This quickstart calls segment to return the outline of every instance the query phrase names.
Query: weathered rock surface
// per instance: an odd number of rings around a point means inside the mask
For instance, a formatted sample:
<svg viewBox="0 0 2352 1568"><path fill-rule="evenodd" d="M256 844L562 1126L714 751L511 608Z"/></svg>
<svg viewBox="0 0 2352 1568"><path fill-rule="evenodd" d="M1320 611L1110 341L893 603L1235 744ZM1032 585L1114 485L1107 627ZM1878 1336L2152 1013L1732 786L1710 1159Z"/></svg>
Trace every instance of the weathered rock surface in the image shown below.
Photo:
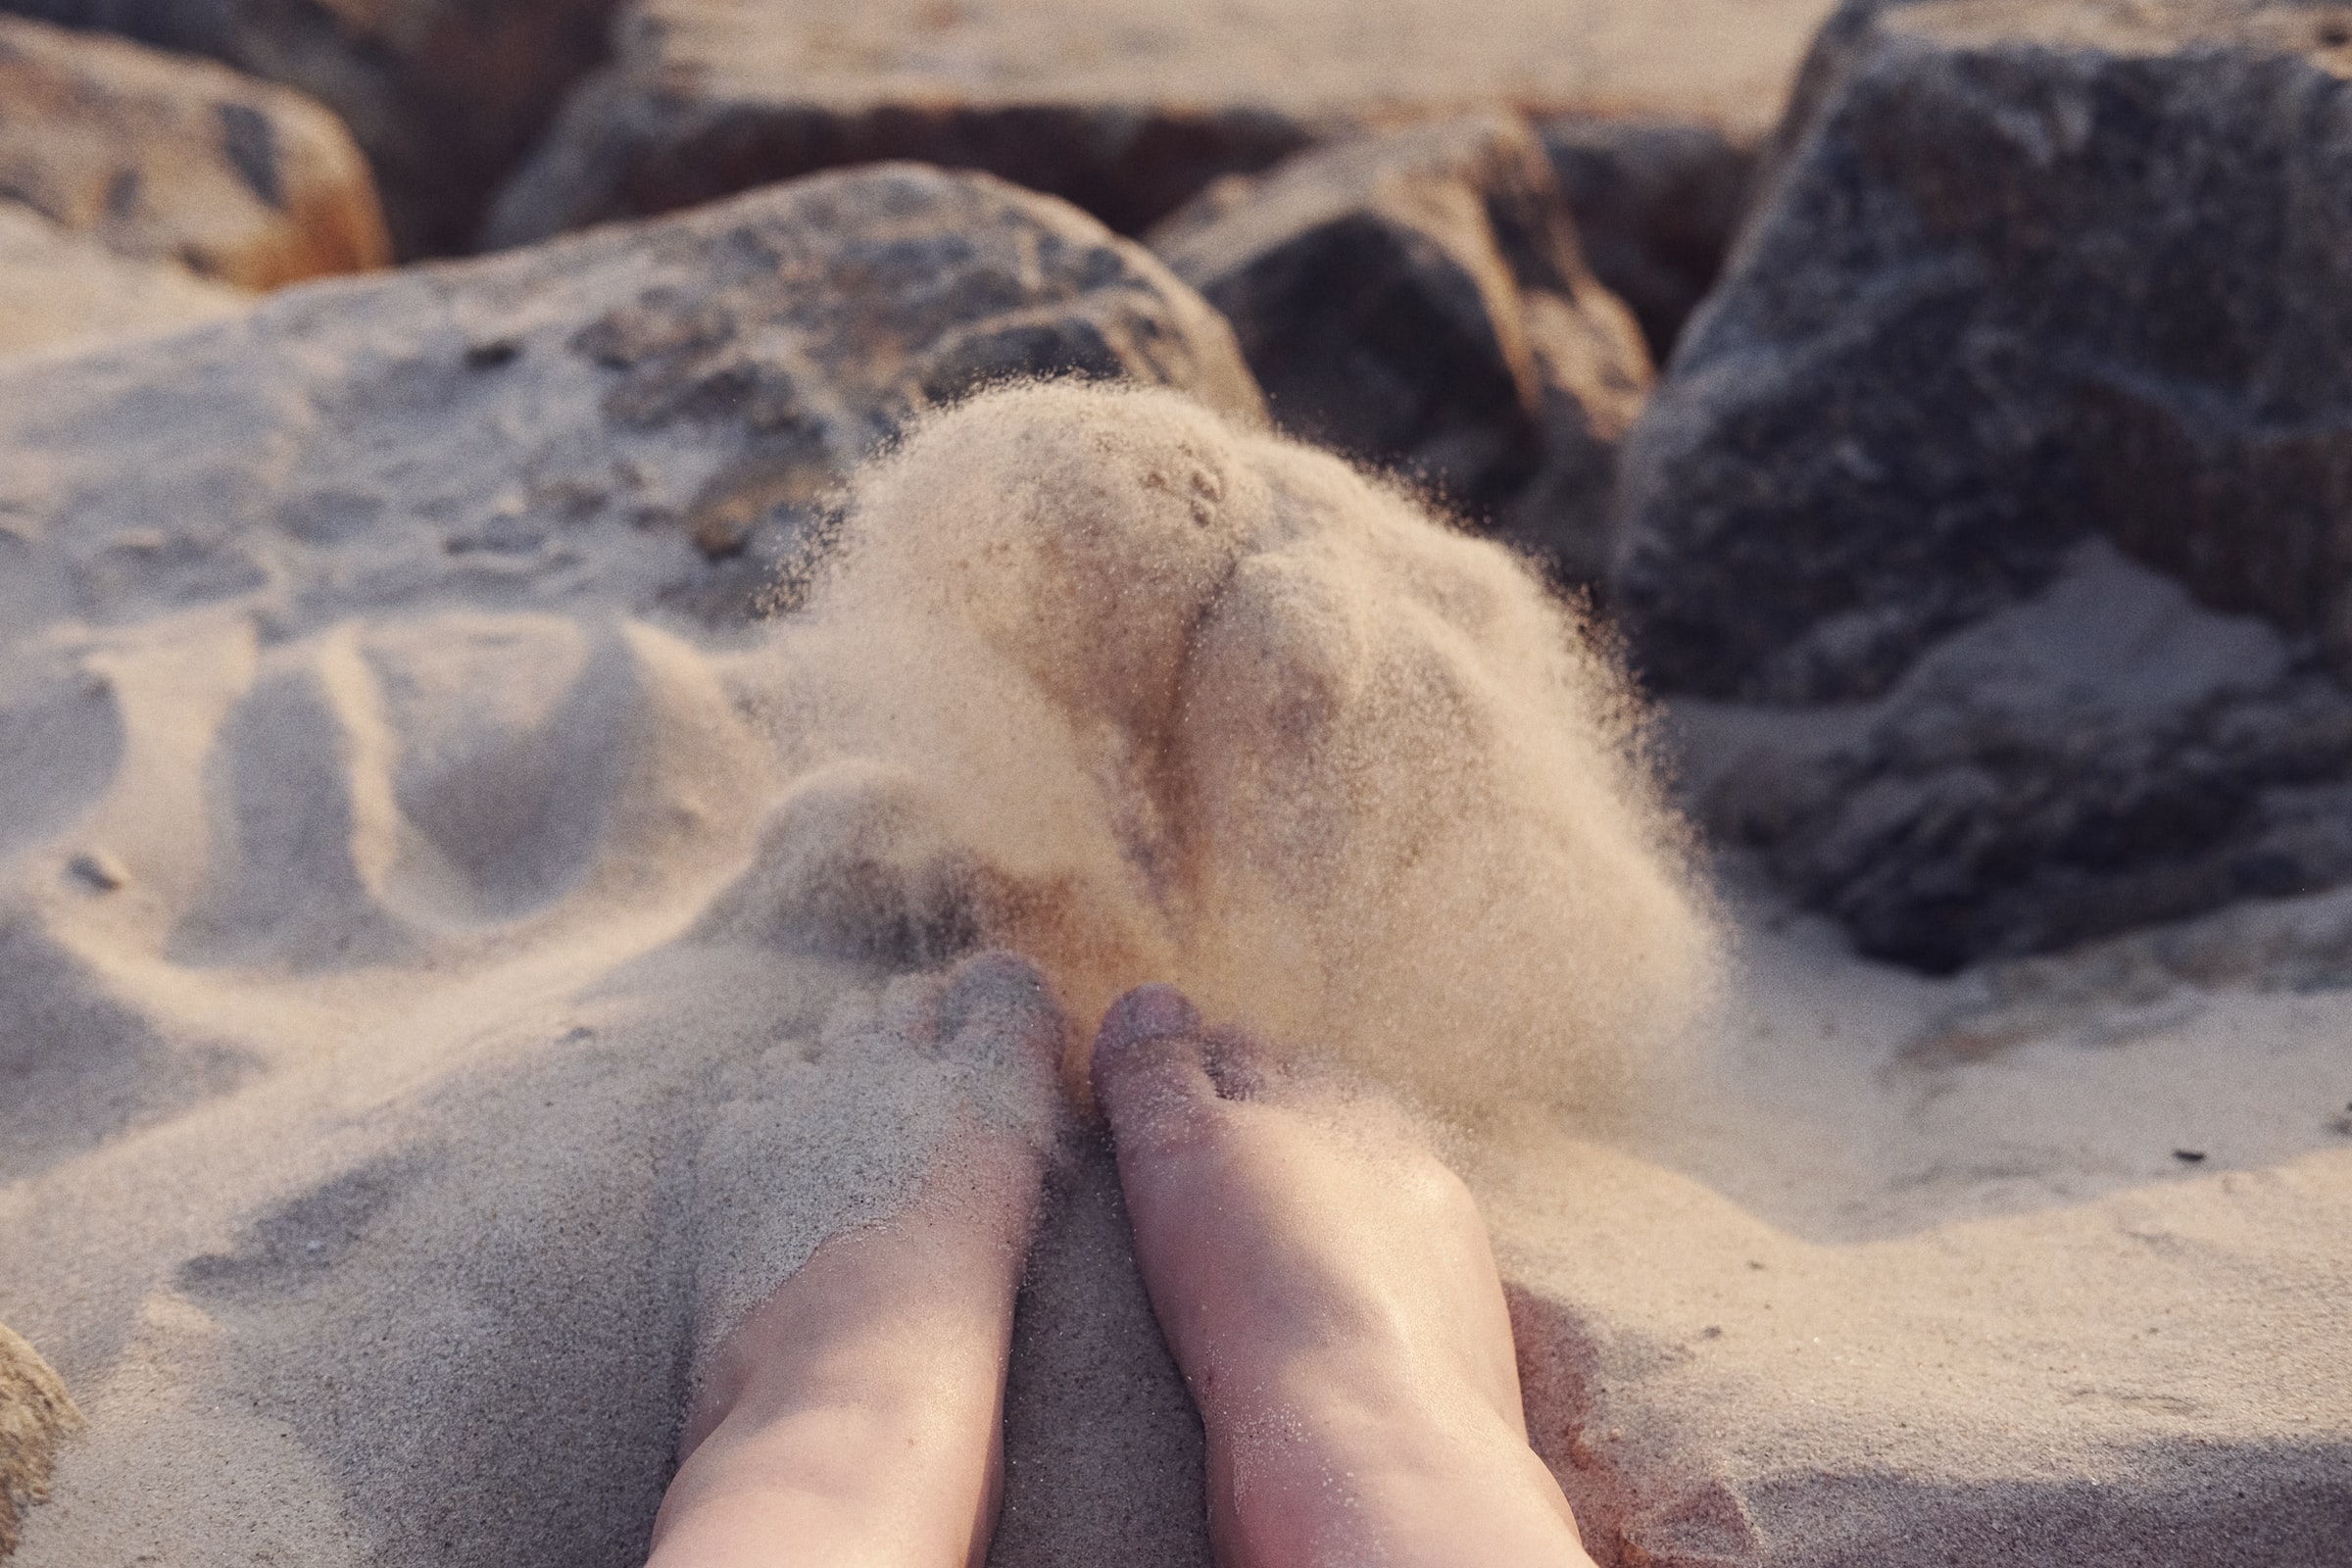
<svg viewBox="0 0 2352 1568"><path fill-rule="evenodd" d="M0 1323L0 1558L9 1555L17 1546L24 1510L47 1496L57 1445L80 1429L82 1418L57 1374L24 1340Z"/></svg>
<svg viewBox="0 0 2352 1568"><path fill-rule="evenodd" d="M1546 118L1538 126L1574 220L1587 263L1596 277L1635 311L1655 361L1664 364L1690 315L1713 285L1742 218L1757 159L1752 141L1694 121L1564 115Z"/></svg>
<svg viewBox="0 0 2352 1568"><path fill-rule="evenodd" d="M0 16L0 193L128 257L171 262L238 288L266 289L305 278L378 267L389 261L389 245L372 178L357 146L334 115L300 94L244 76L207 61L169 55L114 38Z"/></svg>
<svg viewBox="0 0 2352 1568"><path fill-rule="evenodd" d="M1528 109L1616 108L1719 120L1754 133L1778 114L1788 77L1828 0L1485 0L1473 25L1443 0L1248 0L1211 9L1169 0L1107 7L1097 0L1044 0L1015 7L898 0L636 0L622 22L617 62L573 96L552 135L502 197L487 234L491 244L516 244L597 220L667 210L820 168L890 157L983 169L1074 201L1125 232L1139 232L1222 173L1258 172L1309 143L1379 125L1506 103Z"/></svg>
<svg viewBox="0 0 2352 1568"><path fill-rule="evenodd" d="M1149 255L1063 204L981 176L890 165L816 177L676 219L605 230L529 253L303 287L271 297L247 318L122 354L97 353L0 380L0 620L16 584L45 594L57 574L106 585L102 602L134 611L295 592L381 610L459 583L491 605L568 574L632 602L721 614L744 611L822 514L828 490L909 416L994 378L1068 373L1175 385L1238 418L1262 419L1261 400L1223 321ZM585 552L571 542L594 529L621 548Z"/></svg>
<svg viewBox="0 0 2352 1568"><path fill-rule="evenodd" d="M545 127L568 86L603 59L614 0L0 0L1 9L70 25L116 31L167 48L215 58L253 75L300 89L327 105L345 122L373 166L396 247L404 259L469 250L493 191Z"/></svg>
<svg viewBox="0 0 2352 1568"><path fill-rule="evenodd" d="M1867 952L1941 971L1982 956L2032 954L2248 898L2287 896L2352 877L2352 694L2270 622L2200 609L2178 584L2097 540L2080 548L2042 595L1986 616L1921 657L1886 695L1859 703L1797 709L1682 699L1675 703L1698 812L1724 838L1757 847L1775 873L1809 904L1839 918Z"/></svg>
<svg viewBox="0 0 2352 1568"><path fill-rule="evenodd" d="M197 277L175 264L133 260L117 255L93 239L64 229L21 203L0 199L0 355L183 326L237 314L251 305L249 294Z"/></svg>
<svg viewBox="0 0 2352 1568"><path fill-rule="evenodd" d="M1723 287L1698 313L1626 455L1617 594L1641 664L1666 689L1790 710L1754 729L1716 824L1761 847L1808 899L1842 917L1868 951L1935 966L2071 941L2253 895L2310 890L2352 874L2340 791L2352 768L2343 671L2352 623L2352 93L2339 45L2352 17L2333 8L2177 0L2128 7L2056 0L1928 0L1842 13L1826 36ZM2234 649L2217 664L2166 670L2168 627L2193 611L2152 611L2162 579L2128 584L2117 551L2180 583L2209 613L2198 639ZM2021 618L2037 626L2032 659L1999 652Z"/></svg>
<svg viewBox="0 0 2352 1568"><path fill-rule="evenodd" d="M1551 558L1571 579L1594 581L1610 557L1609 505L1617 446L1646 395L1651 369L1633 316L1588 272L1544 148L1522 121L1487 115L1355 139L1304 154L1265 176L1223 180L1151 233L1152 248L1229 318L1278 418L1290 431L1427 482L1472 518Z"/></svg>

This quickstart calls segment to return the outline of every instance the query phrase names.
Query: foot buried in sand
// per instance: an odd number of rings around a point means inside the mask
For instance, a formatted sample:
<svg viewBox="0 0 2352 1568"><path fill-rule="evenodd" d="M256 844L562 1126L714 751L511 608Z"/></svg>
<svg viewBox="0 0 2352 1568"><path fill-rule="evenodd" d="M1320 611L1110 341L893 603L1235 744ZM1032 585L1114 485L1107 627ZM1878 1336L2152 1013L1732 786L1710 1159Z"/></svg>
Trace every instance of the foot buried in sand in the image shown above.
<svg viewBox="0 0 2352 1568"><path fill-rule="evenodd" d="M1591 1568L1566 1501L1527 1443L1510 1326L1484 1224L1468 1192L1390 1103L1275 1071L1245 1036L1204 1032L1192 1005L1173 988L1150 985L1120 998L1103 1022L1093 1056L1093 1090L1114 1135L1138 1259L1160 1324L1206 1427L1210 1535L1222 1568L1494 1563ZM975 1095L907 1202L887 1218L835 1234L723 1337L709 1358L656 1533L652 1568L796 1562L944 1568L984 1562L1000 1497L1004 1387L1015 1296L1034 1223L1046 1152L1031 1129L990 1123ZM1001 954L898 991L887 1025L917 1051L1050 1087L1062 1024L1032 967Z"/></svg>
<svg viewBox="0 0 2352 1568"><path fill-rule="evenodd" d="M1001 1491L1003 1401L1013 1310L1049 1152L1036 1120L1002 1113L1054 1096L1064 1022L1033 968L995 953L966 961L948 978L902 982L886 1002L880 1027L918 1061L943 1063L971 1090L964 1103L947 1107L948 1126L915 1192L896 1212L832 1236L718 1342L704 1365L681 1444L681 1462L656 1523L652 1568L766 1563L979 1564L994 1525Z"/></svg>
<svg viewBox="0 0 2352 1568"><path fill-rule="evenodd" d="M1287 1568L1339 1563L1589 1565L1566 1500L1527 1442L1510 1325L1487 1232L1471 1197L1391 1105L1273 1073L1244 1036L1204 1033L1193 1006L1173 988L1151 985L1123 996L1102 1022L1091 1068L1097 1098L1113 1130L1138 1260L1163 1332L1199 1404L1207 1434L1210 1535L1223 1568Z"/></svg>

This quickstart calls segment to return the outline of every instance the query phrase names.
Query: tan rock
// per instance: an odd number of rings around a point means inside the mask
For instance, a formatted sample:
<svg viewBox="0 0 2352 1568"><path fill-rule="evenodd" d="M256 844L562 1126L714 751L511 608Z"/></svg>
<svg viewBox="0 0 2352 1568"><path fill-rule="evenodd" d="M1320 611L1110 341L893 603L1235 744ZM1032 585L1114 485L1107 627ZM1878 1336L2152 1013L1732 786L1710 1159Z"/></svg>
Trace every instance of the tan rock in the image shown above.
<svg viewBox="0 0 2352 1568"><path fill-rule="evenodd" d="M1343 142L1302 155L1265 176L1223 180L1151 233L1154 250L1229 318L1278 418L1289 430L1426 483L1473 521L1542 553L1573 581L1596 581L1610 558L1609 507L1617 445L1639 413L1652 377L1647 353L1630 311L1590 274L1544 148L1523 121L1486 114Z"/></svg>
<svg viewBox="0 0 2352 1568"><path fill-rule="evenodd" d="M70 25L105 27L158 46L215 58L248 74L311 94L340 116L373 166L397 250L405 258L468 250L491 192L541 132L569 84L603 58L613 0L7 0L6 9Z"/></svg>
<svg viewBox="0 0 2352 1568"><path fill-rule="evenodd" d="M24 1510L47 1497L57 1446L82 1429L83 1419L57 1374L29 1344L0 1323L0 1557L15 1551Z"/></svg>
<svg viewBox="0 0 2352 1568"><path fill-rule="evenodd" d="M1100 0L640 0L623 16L617 63L575 94L549 139L500 199L487 234L493 244L514 244L584 223L680 206L832 165L900 157L983 169L1076 202L1124 232L1140 231L1222 173L1259 171L1310 142L1367 126L1507 103L1528 109L1626 108L1717 121L1751 133L1767 127L1826 0L1242 0L1212 8L1166 0L1111 5Z"/></svg>
<svg viewBox="0 0 2352 1568"><path fill-rule="evenodd" d="M121 257L89 237L66 231L21 203L0 200L0 355L171 328L232 316L250 306L251 295L194 275L178 265Z"/></svg>
<svg viewBox="0 0 2352 1568"><path fill-rule="evenodd" d="M390 252L372 179L357 146L333 115L299 94L243 76L209 62L173 57L104 35L74 32L17 18L0 18L0 192L125 256L174 262L222 282L253 289L384 265Z"/></svg>

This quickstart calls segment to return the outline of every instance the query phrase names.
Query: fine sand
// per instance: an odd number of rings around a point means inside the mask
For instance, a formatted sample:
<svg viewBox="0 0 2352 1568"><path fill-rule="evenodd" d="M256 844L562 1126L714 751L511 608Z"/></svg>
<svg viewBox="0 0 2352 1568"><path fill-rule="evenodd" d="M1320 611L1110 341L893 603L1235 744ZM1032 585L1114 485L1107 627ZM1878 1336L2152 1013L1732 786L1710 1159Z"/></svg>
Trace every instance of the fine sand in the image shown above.
<svg viewBox="0 0 2352 1568"><path fill-rule="evenodd" d="M1429 1111L1490 1206L1519 1313L1535 1428L1604 1562L1940 1562L1961 1543L1981 1561L2340 1562L2352 1439L2342 1303L2352 1298L2352 991L2273 985L2262 960L2191 979L2132 949L1935 983L1864 965L1762 894L1700 892L1642 765L1647 731L1601 657L1517 564L1326 459L1229 427L1175 396L1042 389L966 407L869 474L800 612L724 633L667 617L588 570L418 585L379 610L307 580L339 564L301 540L222 541L265 569L198 604L111 603L63 538L24 538L0 679L0 1317L53 1361L89 1419L25 1530L23 1562L625 1564L642 1553L700 1347L832 1229L886 1220L958 1103L1066 1143L1016 1332L1001 1564L1202 1564L1199 1434L1127 1259L1107 1158L1084 1125L905 1049L889 980L988 941L1035 956L1072 1014L1071 1080L1102 1005L1134 981L1172 978L1288 1051L1388 1083ZM2352 918L2325 901L2251 916L2239 948L2310 954Z"/></svg>

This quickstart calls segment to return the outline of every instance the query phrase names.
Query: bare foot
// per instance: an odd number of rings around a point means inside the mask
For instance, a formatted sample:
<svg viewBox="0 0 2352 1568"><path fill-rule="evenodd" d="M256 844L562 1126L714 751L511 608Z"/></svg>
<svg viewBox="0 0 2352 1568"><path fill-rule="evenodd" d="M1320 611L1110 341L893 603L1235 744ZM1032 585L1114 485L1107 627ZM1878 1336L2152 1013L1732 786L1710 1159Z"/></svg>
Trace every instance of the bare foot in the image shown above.
<svg viewBox="0 0 2352 1568"><path fill-rule="evenodd" d="M1172 988L1151 985L1123 996L1103 1021L1091 1066L1096 1096L1113 1130L1139 1261L1162 1329L1207 1428L1210 1534L1223 1568L1317 1568L1321 1565L1588 1565L1568 1504L1527 1442L1508 1315L1484 1224L1468 1192L1391 1106L1323 1088L1273 1081L1246 1039L1203 1033L1194 1008Z"/></svg>
<svg viewBox="0 0 2352 1568"><path fill-rule="evenodd" d="M803 1563L844 1568L956 1568L982 1563L1001 1496L1003 1398L1014 1301L1033 1226L1053 1113L1064 1023L1034 969L1000 953L965 961L949 979L901 983L884 1007L880 1046L866 1039L867 1069L890 1074L889 1091L904 1097L906 1077L929 1070L940 1091L912 1104L917 1120L936 1119L943 1133L913 1195L886 1215L836 1233L726 1333L707 1356L681 1444L681 1464L656 1521L652 1568ZM826 1115L817 1101L799 1113Z"/></svg>

